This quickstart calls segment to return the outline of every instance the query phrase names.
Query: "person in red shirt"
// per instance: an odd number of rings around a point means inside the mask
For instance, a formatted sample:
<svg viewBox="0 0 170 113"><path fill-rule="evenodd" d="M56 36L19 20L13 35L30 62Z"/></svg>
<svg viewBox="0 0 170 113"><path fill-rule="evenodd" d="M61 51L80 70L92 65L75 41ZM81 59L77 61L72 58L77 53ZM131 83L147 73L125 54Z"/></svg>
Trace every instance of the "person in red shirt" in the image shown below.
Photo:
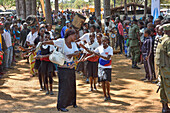
<svg viewBox="0 0 170 113"><path fill-rule="evenodd" d="M119 45L120 47L120 53L122 54L123 51L122 46L122 44L124 39L123 35L124 36L123 26L122 23L121 23L119 18L116 18L116 23L117 23L116 27L117 31L117 40L116 49Z"/></svg>

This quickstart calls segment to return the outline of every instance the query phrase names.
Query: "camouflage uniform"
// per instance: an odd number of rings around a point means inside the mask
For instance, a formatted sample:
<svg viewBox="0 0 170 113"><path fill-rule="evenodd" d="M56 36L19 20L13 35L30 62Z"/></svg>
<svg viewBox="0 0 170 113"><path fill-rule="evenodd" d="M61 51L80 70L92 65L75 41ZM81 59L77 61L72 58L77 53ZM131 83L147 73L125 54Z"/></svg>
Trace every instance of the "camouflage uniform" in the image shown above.
<svg viewBox="0 0 170 113"><path fill-rule="evenodd" d="M162 103L166 103L170 102L170 37L169 37L166 35L165 34L161 40L161 43L159 44L157 49L156 52L156 57L157 61L156 62L159 67L159 71L161 72L159 72L161 76L161 89L160 93L161 101Z"/></svg>
<svg viewBox="0 0 170 113"><path fill-rule="evenodd" d="M129 37L129 41L130 39L129 44L132 55L132 68L134 64L135 66L139 60L140 56L140 46L138 37L137 32L138 34L140 30L139 27L135 24L133 24L129 29L129 35L128 33Z"/></svg>
<svg viewBox="0 0 170 113"><path fill-rule="evenodd" d="M170 112L170 108L169 110L167 103L170 103L170 38L169 36L165 34L160 40L157 47L156 52L156 57L155 55L156 59L155 57L156 61L156 64L159 68L159 73L161 77L160 92L161 103L163 104L163 108L162 112L167 112L169 113ZM168 25L164 25L166 29L169 28L168 31L170 30L170 24Z"/></svg>

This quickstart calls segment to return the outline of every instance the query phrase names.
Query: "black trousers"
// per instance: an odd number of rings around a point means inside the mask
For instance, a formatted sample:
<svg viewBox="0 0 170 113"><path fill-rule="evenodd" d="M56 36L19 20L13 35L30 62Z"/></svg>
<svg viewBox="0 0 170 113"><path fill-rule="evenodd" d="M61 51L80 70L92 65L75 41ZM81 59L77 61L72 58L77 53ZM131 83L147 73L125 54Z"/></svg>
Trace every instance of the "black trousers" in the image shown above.
<svg viewBox="0 0 170 113"><path fill-rule="evenodd" d="M118 35L117 37L116 48L116 50L119 45L120 49L121 54L123 51L122 45L124 41L123 42L124 39L122 35Z"/></svg>

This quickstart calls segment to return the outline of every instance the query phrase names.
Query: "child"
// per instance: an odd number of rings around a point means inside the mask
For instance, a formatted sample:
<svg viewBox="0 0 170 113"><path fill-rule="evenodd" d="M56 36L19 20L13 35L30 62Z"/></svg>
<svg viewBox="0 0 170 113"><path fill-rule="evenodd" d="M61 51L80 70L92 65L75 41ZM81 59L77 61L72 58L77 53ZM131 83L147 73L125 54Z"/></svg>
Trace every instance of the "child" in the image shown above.
<svg viewBox="0 0 170 113"><path fill-rule="evenodd" d="M125 23L124 28L124 43L125 55L127 58L128 54L127 56L128 50L127 44L128 34L128 30L129 28L128 23Z"/></svg>
<svg viewBox="0 0 170 113"><path fill-rule="evenodd" d="M141 20L138 24L138 25L140 29L140 39L141 43L140 48L140 63L138 64L143 64L142 52L141 51L143 50L141 50L144 40L144 33L145 29L144 28L144 24Z"/></svg>
<svg viewBox="0 0 170 113"><path fill-rule="evenodd" d="M46 89L45 86L44 77L41 73L39 69L41 64L41 62L40 58L37 58L35 62L34 69L37 70L38 70L38 75L40 87L40 91L42 91ZM43 42L44 40L44 38L45 28L40 28L40 32L38 37L34 40L34 45L37 46L39 42ZM37 55L37 56L41 54L41 50L38 50ZM44 82L44 87L42 83Z"/></svg>
<svg viewBox="0 0 170 113"><path fill-rule="evenodd" d="M48 82L48 78L49 80L50 86L50 95L54 95L52 88L53 78L52 79L55 68L53 63L49 60L49 56L52 52L54 50L54 46L52 45L41 45L41 55L37 56L37 57L41 59L40 71L41 73L45 78L45 82L46 90L47 90L46 95L48 95L49 93ZM49 32L45 32L45 40L49 40L50 38L50 34ZM38 44L37 46L39 46Z"/></svg>
<svg viewBox="0 0 170 113"><path fill-rule="evenodd" d="M96 79L98 76L98 71L97 73L98 69L98 57L94 56L95 57L92 57L86 60L88 61L87 68L87 74L90 80L90 87L89 91L93 91L93 82L94 84L94 88L95 92L97 90L96 85ZM94 42L95 36L95 34L93 33L91 33L89 39L90 37L90 44L87 43L85 46L88 50L93 51L100 45L95 41ZM87 56L88 56L92 55L86 52L88 51L84 50L84 57L83 55L81 59L80 60L80 61Z"/></svg>
<svg viewBox="0 0 170 113"><path fill-rule="evenodd" d="M108 82L111 82L111 73L112 67L111 62L112 64L111 56L113 56L113 48L110 46L109 45L110 41L108 37L106 36L102 38L102 45L97 48L96 48L94 52L90 51L88 52L94 53L94 54L90 56L85 59L86 61L86 59L91 57L95 55L99 56L100 57L99 60L98 70L98 74L100 81L101 83L102 81L102 85L104 96L104 101L111 100L110 93L110 83ZM106 89L107 91L107 96L106 93Z"/></svg>
<svg viewBox="0 0 170 113"><path fill-rule="evenodd" d="M152 81L154 79L153 74L152 58L152 53L153 55L152 48L152 44L151 31L148 29L146 29L144 33L145 38L146 38L142 46L142 53L144 61L144 66L146 74L145 80L144 78L143 81L144 79L147 83L147 81Z"/></svg>
<svg viewBox="0 0 170 113"><path fill-rule="evenodd" d="M100 47L102 44L102 39L101 41L103 34L99 33L97 35L97 40ZM97 86L100 87L101 87L99 78L98 76L98 81Z"/></svg>

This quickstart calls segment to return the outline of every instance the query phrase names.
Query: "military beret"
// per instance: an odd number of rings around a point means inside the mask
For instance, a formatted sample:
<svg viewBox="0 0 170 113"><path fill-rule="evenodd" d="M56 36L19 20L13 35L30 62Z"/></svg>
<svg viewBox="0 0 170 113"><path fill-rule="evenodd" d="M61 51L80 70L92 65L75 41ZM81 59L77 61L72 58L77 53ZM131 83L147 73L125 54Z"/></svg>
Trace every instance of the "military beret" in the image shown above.
<svg viewBox="0 0 170 113"><path fill-rule="evenodd" d="M162 27L165 29L163 30L170 30L170 23L166 24L165 23Z"/></svg>

